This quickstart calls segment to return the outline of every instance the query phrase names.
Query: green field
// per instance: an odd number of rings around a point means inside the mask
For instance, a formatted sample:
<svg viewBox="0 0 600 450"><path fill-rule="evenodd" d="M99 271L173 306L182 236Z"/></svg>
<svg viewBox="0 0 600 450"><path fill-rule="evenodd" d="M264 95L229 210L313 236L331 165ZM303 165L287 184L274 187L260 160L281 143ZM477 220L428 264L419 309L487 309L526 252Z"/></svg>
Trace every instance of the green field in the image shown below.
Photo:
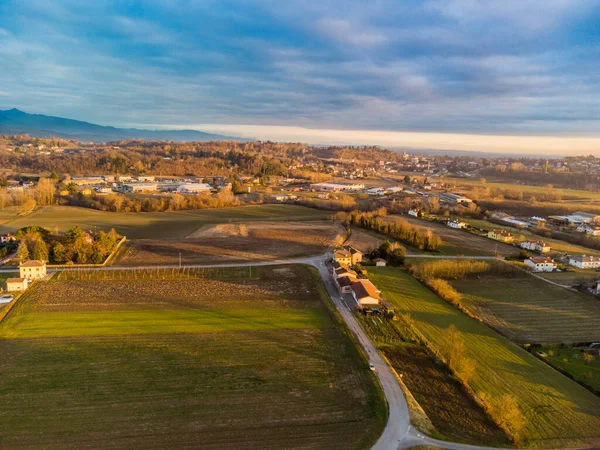
<svg viewBox="0 0 600 450"><path fill-rule="evenodd" d="M600 392L600 357L594 355L592 361L586 361L583 356L582 349L580 348L549 346L536 350L542 352L546 355L543 359L550 364L572 375L574 379Z"/></svg>
<svg viewBox="0 0 600 450"><path fill-rule="evenodd" d="M581 386L555 370L476 320L469 317L434 294L403 270L395 268L370 268L371 279L401 313L410 313L419 331L436 347L442 345L448 326L453 325L459 329L466 342L468 357L476 362L476 370L469 384L477 392L482 392L494 399L506 394L515 394L528 423L524 431L524 444L531 447L548 448L600 445L600 399Z"/></svg>
<svg viewBox="0 0 600 450"><path fill-rule="evenodd" d="M2 448L241 448L258 449L307 448L358 449L371 447L385 425L385 403L375 378L334 309L314 268L295 265L257 268L251 271L233 270L233 275L219 271L199 272L169 278L164 271L147 271L145 279L131 277L132 271L121 271L112 280L102 280L101 272L90 272L43 283L37 283L21 298L0 327L0 379L0 416L3 422L1 443Z"/></svg>
<svg viewBox="0 0 600 450"><path fill-rule="evenodd" d="M584 342L600 340L600 301L589 295L553 285L532 276L515 278L493 277L452 281L452 285L461 293L461 303L483 322L517 343L540 343L551 344Z"/></svg>
<svg viewBox="0 0 600 450"><path fill-rule="evenodd" d="M262 221L297 221L327 219L331 213L293 205L270 205L242 206L229 208L150 213L123 213L107 212L84 208L64 206L56 206L40 208L28 215L0 224L0 233L12 232L26 226L38 225L53 231L64 231L76 225L85 230L93 229L108 230L114 227L120 234L125 235L130 239L181 239L196 231L201 227L208 224Z"/></svg>

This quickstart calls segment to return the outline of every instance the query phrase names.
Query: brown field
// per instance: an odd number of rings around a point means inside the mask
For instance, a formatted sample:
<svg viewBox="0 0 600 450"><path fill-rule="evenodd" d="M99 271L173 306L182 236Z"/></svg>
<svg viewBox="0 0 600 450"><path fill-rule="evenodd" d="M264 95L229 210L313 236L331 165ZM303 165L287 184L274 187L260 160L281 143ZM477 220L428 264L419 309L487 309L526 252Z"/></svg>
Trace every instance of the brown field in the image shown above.
<svg viewBox="0 0 600 450"><path fill-rule="evenodd" d="M130 241L125 249L115 258L114 265L132 266L141 265L169 265L178 264L180 254L182 264L202 264L241 263L247 261L270 261L318 255L342 242L345 231L340 225L327 221L317 222L256 222L241 224L229 224L207 225L195 231L182 240L149 240L143 239Z"/></svg>
<svg viewBox="0 0 600 450"><path fill-rule="evenodd" d="M396 345L382 348L383 352L397 373L403 375L402 380L443 438L470 443L476 443L506 446L510 444L507 437L467 393L462 385L456 380L442 363L437 362L424 348L411 345Z"/></svg>
<svg viewBox="0 0 600 450"><path fill-rule="evenodd" d="M403 214L401 217L410 223L424 229L429 228L442 239L443 243L440 247L440 253L450 255L454 255L463 254L468 256L489 255L494 255L496 250L500 255L504 256L518 254L519 249L510 245L505 244L483 237L474 235L462 230L453 229L445 225L439 223L427 221ZM398 217L391 215L390 218Z"/></svg>
<svg viewBox="0 0 600 450"><path fill-rule="evenodd" d="M352 227L351 232L351 236L346 242L347 246L348 244L364 253L368 251L378 247L386 240L385 236L378 234L374 232L363 230L357 227Z"/></svg>

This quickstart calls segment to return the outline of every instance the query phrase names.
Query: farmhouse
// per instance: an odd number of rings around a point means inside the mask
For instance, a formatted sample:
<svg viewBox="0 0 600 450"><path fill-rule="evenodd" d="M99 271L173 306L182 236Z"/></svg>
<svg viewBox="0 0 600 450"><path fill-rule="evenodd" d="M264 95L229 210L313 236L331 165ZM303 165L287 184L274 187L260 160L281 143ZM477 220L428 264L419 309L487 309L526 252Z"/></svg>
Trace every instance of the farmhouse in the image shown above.
<svg viewBox="0 0 600 450"><path fill-rule="evenodd" d="M352 284L357 281L356 277L351 277L353 276L345 275L347 276L342 276L334 279L339 291L342 293L351 293L352 291Z"/></svg>
<svg viewBox="0 0 600 450"><path fill-rule="evenodd" d="M556 265L553 259L549 257L532 257L524 261L526 265L530 267L533 271L538 272L551 272L556 269Z"/></svg>
<svg viewBox="0 0 600 450"><path fill-rule="evenodd" d="M333 256L335 261L341 264L347 265L351 265L352 261L352 259L351 255L349 251L345 249L339 249L335 251Z"/></svg>
<svg viewBox="0 0 600 450"><path fill-rule="evenodd" d="M519 244L520 247L527 250L535 251L539 253L547 253L551 251L551 247L546 243L543 241L540 240L536 241L524 241Z"/></svg>
<svg viewBox="0 0 600 450"><path fill-rule="evenodd" d="M335 251L334 254L334 260L340 264L353 265L361 262L363 257L363 253L356 249L352 247L348 246L349 247L344 247Z"/></svg>
<svg viewBox="0 0 600 450"><path fill-rule="evenodd" d="M501 242L508 243L512 243L514 240L514 236L509 232L505 230L492 230L488 232L488 238L490 238Z"/></svg>
<svg viewBox="0 0 600 450"><path fill-rule="evenodd" d="M380 267L385 267L387 263L385 259L379 258L378 258L374 260L375 266Z"/></svg>
<svg viewBox="0 0 600 450"><path fill-rule="evenodd" d="M450 220L447 222L447 226L456 229L462 229L467 227L467 225L465 222L455 219L457 220Z"/></svg>
<svg viewBox="0 0 600 450"><path fill-rule="evenodd" d="M27 289L28 285L28 280L24 278L8 278L6 281L6 291L8 292L19 291L24 291Z"/></svg>
<svg viewBox="0 0 600 450"><path fill-rule="evenodd" d="M357 304L357 308L361 309L367 307L375 307L379 305L380 297L379 292L372 282L368 280L361 279L351 284L352 295Z"/></svg>
<svg viewBox="0 0 600 450"><path fill-rule="evenodd" d="M418 217L420 211L417 209L409 209L408 214L409 215L414 217Z"/></svg>
<svg viewBox="0 0 600 450"><path fill-rule="evenodd" d="M596 256L586 255L582 255L578 256L569 256L569 265L571 265L579 268L586 269L596 268L600 267L600 257Z"/></svg>
<svg viewBox="0 0 600 450"><path fill-rule="evenodd" d="M31 260L20 264L19 269L20 274L20 278L24 278L30 280L41 279L45 277L47 272L46 267L46 262L39 260Z"/></svg>

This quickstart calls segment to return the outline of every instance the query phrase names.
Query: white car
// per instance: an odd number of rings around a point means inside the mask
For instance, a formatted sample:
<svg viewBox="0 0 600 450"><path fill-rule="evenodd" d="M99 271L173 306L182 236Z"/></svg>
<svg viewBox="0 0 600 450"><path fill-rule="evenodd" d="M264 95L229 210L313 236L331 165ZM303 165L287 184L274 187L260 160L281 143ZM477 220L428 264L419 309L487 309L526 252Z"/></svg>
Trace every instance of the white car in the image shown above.
<svg viewBox="0 0 600 450"><path fill-rule="evenodd" d="M371 371L375 371L376 369L373 363L371 363L369 364L369 368Z"/></svg>
<svg viewBox="0 0 600 450"><path fill-rule="evenodd" d="M5 294L0 296L0 304L3 303L8 303L12 301L13 300L13 296L9 294Z"/></svg>

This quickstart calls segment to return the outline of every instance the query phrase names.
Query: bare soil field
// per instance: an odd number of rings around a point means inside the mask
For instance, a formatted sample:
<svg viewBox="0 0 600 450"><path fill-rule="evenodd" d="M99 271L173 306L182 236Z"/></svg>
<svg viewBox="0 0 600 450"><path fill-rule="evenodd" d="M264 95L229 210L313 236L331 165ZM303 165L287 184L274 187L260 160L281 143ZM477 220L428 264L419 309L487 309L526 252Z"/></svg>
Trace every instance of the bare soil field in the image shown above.
<svg viewBox="0 0 600 450"><path fill-rule="evenodd" d="M255 222L239 224L228 224L206 225L188 235L187 239L177 240L132 240L116 258L113 264L126 266L149 265L169 265L178 264L180 255L182 264L204 264L235 263L249 261L269 261L318 255L342 242L345 231L340 225L327 221L316 222Z"/></svg>
<svg viewBox="0 0 600 450"><path fill-rule="evenodd" d="M0 325L0 416L2 420L1 448L88 449L157 448L232 449L368 449L381 432L386 419L385 402L375 379L341 319L337 317L314 268L298 265L254 268L250 273L231 268L232 274L192 272L187 279L166 277L166 271L145 270L143 283L126 269L107 281L99 271L64 272L55 280L34 285Z"/></svg>
<svg viewBox="0 0 600 450"><path fill-rule="evenodd" d="M480 236L475 235L464 231L451 228L445 225L420 219L406 215L400 216L410 223L423 229L430 229L442 239L443 243L440 247L440 253L450 255L483 256L487 255L494 256L497 249L498 254L502 256L513 255L519 253L519 249L515 247ZM392 218L396 216L388 216Z"/></svg>
<svg viewBox="0 0 600 450"><path fill-rule="evenodd" d="M386 347L382 350L396 372L403 375L402 379L411 393L427 415L436 429L444 438L469 443L476 443L506 446L510 445L510 441L487 414L483 410L467 393L462 385L455 379L444 365L438 362L423 348L406 344Z"/></svg>
<svg viewBox="0 0 600 450"><path fill-rule="evenodd" d="M379 247L386 239L386 237L377 233L364 230L357 227L352 227L351 234L350 238L345 243L359 250L364 253L375 248Z"/></svg>

